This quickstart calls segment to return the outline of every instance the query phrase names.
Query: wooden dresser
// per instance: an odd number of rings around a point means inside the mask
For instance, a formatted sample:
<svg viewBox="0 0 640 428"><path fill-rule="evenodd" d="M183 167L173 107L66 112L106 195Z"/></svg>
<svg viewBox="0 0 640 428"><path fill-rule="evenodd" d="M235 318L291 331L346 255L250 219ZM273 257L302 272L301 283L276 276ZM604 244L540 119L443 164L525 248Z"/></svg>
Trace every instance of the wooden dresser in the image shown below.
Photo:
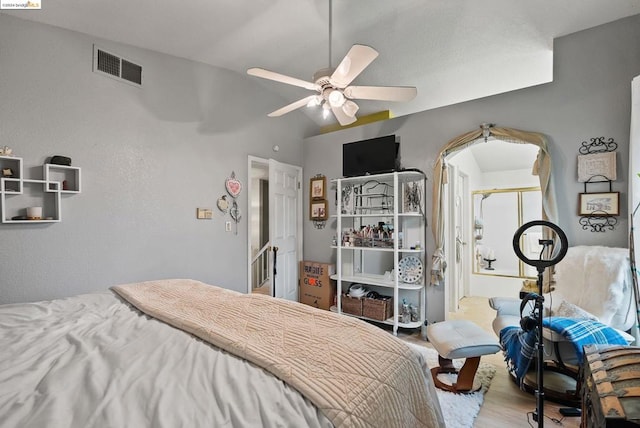
<svg viewBox="0 0 640 428"><path fill-rule="evenodd" d="M582 413L581 428L640 427L640 347L612 345L589 345L584 347L585 357L582 373Z"/></svg>

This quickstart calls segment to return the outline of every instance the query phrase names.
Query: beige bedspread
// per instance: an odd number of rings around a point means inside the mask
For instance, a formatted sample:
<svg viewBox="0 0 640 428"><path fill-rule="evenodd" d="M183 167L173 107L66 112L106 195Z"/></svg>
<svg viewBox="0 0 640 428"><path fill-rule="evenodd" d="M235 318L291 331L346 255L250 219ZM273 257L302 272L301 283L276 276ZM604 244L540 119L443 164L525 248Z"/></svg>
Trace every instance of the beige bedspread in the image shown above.
<svg viewBox="0 0 640 428"><path fill-rule="evenodd" d="M162 280L116 286L112 289L143 312L194 335L266 369L298 390L320 409L338 427L439 427L444 425L434 388L425 375L425 366L420 357L401 341L390 334L359 320L292 302L260 295L246 295L191 280Z"/></svg>

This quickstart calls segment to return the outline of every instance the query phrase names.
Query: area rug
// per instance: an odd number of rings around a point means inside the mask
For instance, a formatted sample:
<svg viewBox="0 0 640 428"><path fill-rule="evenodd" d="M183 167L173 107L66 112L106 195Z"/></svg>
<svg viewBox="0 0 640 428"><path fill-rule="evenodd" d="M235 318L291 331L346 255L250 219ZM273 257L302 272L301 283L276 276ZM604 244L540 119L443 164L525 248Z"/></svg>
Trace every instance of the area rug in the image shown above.
<svg viewBox="0 0 640 428"><path fill-rule="evenodd" d="M481 361L475 379L483 384L479 391L469 394L455 394L451 392L441 390L436 388L436 392L439 399L444 418L447 428L472 428L474 421L478 414L484 400L484 395L489 388L491 381L496 373L496 369L493 365ZM433 349L409 343L407 344L424 355L426 361L430 368L438 365L438 353ZM441 374L439 378L448 383L455 382L455 375ZM462 365L464 360L454 360L454 365L459 369Z"/></svg>

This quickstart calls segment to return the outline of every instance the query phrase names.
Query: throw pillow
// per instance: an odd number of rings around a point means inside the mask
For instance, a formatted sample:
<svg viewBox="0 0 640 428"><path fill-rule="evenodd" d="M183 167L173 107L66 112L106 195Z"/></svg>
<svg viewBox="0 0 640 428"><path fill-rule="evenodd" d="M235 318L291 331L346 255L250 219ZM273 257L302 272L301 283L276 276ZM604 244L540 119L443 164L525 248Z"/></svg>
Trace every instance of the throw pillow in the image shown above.
<svg viewBox="0 0 640 428"><path fill-rule="evenodd" d="M555 316L571 318L590 319L597 321L599 320L596 316L581 308L565 300L563 300L558 308L552 315Z"/></svg>

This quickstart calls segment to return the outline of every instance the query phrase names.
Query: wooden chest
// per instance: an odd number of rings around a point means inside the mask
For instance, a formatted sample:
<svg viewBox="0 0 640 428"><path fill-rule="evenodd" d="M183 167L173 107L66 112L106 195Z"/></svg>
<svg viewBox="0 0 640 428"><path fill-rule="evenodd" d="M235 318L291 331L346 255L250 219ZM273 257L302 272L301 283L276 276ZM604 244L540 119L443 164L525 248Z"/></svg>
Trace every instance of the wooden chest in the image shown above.
<svg viewBox="0 0 640 428"><path fill-rule="evenodd" d="M582 399L582 417L581 428L640 427L640 347L612 345L589 345L584 347L585 357L583 372L581 393Z"/></svg>

